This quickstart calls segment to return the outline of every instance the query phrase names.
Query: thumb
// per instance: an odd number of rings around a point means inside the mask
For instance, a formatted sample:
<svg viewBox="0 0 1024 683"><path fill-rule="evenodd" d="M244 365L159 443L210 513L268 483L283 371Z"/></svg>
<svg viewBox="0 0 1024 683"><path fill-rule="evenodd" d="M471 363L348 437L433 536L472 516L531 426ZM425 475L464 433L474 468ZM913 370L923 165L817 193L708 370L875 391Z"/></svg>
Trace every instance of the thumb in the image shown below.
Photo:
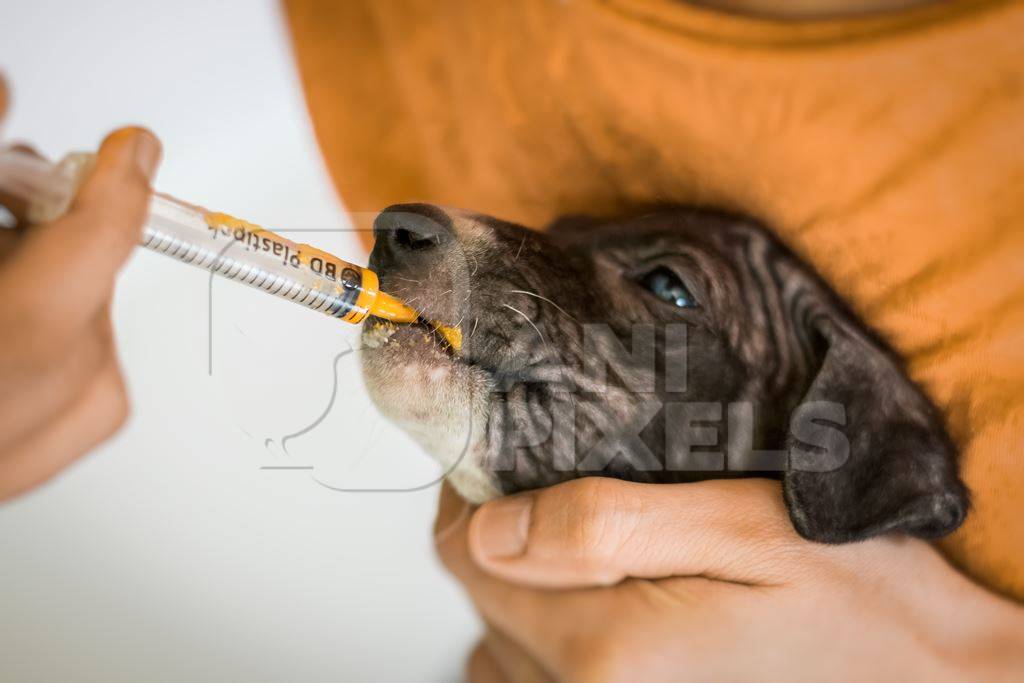
<svg viewBox="0 0 1024 683"><path fill-rule="evenodd" d="M656 578L697 575L736 582L758 584L783 582L790 558L799 553L817 553L816 547L800 538L793 529L784 506L779 483L765 480L721 480L681 484L640 484L604 478L587 478L488 502L475 512L469 527L469 549L474 560L483 570L508 581L544 587L559 588L612 585L626 578Z"/></svg>
<svg viewBox="0 0 1024 683"><path fill-rule="evenodd" d="M150 197L149 183L160 160L161 150L159 142L153 134L141 128L123 128L109 135L103 142L97 154L95 168L78 193L66 215L52 222L29 231L11 266L16 272L5 273L20 284L19 290L32 300L24 302L31 309L48 311L54 319L67 318L72 326L76 319L90 320L98 307L106 302L110 295L116 273L140 238L142 226L147 216Z"/></svg>

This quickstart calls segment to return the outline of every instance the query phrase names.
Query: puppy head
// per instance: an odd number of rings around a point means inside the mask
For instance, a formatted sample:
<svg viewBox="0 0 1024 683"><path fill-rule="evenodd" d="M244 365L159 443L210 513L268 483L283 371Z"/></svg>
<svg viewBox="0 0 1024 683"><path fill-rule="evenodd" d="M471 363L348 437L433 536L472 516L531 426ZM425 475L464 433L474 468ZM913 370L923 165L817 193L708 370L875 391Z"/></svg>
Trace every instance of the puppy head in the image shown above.
<svg viewBox="0 0 1024 683"><path fill-rule="evenodd" d="M890 350L872 335L808 267L755 223L722 214L689 209L665 210L622 221L565 220L542 233L471 213L413 204L390 207L378 216L370 265L380 276L382 289L403 299L422 313L423 322L414 325L368 324L364 330L363 368L369 391L381 410L439 460L454 486L472 502L592 474L646 482L681 482L715 477L759 475L780 477L794 527L807 538L840 543L896 529L927 538L951 532L967 514L967 492L957 476L955 451L933 406L905 375ZM462 347L453 349L426 321L458 326Z"/></svg>

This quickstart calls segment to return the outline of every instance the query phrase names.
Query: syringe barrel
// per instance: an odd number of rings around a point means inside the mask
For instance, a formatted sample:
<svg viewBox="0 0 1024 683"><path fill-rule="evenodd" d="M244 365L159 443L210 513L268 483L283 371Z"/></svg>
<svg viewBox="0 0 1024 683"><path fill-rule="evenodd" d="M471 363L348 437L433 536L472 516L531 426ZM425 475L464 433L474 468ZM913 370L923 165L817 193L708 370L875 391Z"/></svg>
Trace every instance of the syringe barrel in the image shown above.
<svg viewBox="0 0 1024 683"><path fill-rule="evenodd" d="M141 241L141 246L351 323L359 323L369 314L397 321L416 320L416 312L378 289L378 278L373 271L341 260L308 244L297 243L254 224L195 206L161 193L154 193ZM29 219L38 222L53 220L65 212L78 186L91 169L93 154L72 154L56 165L17 150L0 150L0 189L29 202Z"/></svg>
<svg viewBox="0 0 1024 683"><path fill-rule="evenodd" d="M142 246L200 268L351 323L359 323L366 317L379 294L377 275L371 271L341 260L306 244L299 244L258 226L223 214L209 212L164 195L154 194L141 242Z"/></svg>

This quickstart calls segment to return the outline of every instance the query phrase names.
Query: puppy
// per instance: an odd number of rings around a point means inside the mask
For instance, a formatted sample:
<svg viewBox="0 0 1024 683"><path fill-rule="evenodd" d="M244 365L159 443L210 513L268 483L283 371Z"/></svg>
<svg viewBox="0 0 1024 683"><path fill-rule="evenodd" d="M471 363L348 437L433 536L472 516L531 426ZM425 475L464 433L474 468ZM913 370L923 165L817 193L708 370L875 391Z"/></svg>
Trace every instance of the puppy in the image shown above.
<svg viewBox="0 0 1024 683"><path fill-rule="evenodd" d="M805 538L832 543L853 541L896 530L930 539L958 528L968 511L968 492L958 476L956 451L936 409L904 373L897 358L806 265L756 222L718 212L686 208L665 209L620 220L566 219L541 233L485 216L420 204L390 206L377 217L370 266L380 275L381 289L404 299L423 315L418 324L371 323L364 327L363 372L371 396L384 415L404 429L441 463L451 484L471 502L585 476L609 476L640 482L686 482L709 478L759 476L779 477L793 527ZM455 326L462 339L443 336L432 321Z"/></svg>

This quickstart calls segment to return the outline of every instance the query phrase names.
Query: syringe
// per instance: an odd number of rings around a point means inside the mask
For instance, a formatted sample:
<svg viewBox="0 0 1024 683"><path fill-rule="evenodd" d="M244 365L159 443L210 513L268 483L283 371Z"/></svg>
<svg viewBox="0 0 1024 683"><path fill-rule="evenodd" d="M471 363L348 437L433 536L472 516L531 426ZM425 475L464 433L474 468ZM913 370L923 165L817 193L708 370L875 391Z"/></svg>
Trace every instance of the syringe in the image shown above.
<svg viewBox="0 0 1024 683"><path fill-rule="evenodd" d="M187 203L165 194L154 192L140 244L146 248L353 324L361 323L369 314L398 323L417 321L417 312L395 298L378 290L378 277L373 271L347 262L307 244L296 243L257 225ZM95 156L85 153L71 154L55 165L18 149L0 150L0 191L27 203L30 222L48 222L66 213L78 187L91 168Z"/></svg>

